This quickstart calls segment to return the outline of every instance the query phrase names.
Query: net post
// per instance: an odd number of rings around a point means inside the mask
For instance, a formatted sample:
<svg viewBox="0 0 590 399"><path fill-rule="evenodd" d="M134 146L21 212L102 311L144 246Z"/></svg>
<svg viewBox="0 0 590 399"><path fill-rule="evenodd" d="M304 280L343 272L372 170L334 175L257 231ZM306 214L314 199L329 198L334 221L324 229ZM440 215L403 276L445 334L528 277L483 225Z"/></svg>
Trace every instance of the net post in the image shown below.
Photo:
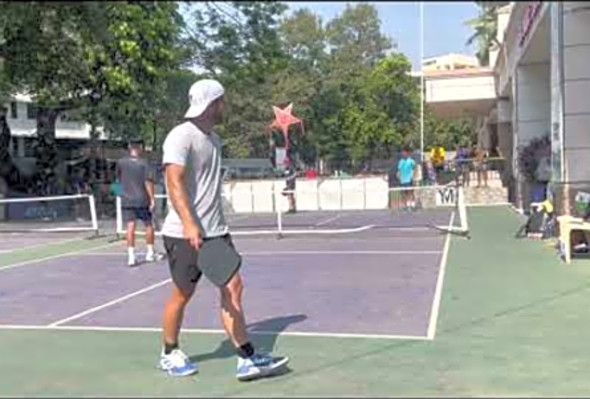
<svg viewBox="0 0 590 399"><path fill-rule="evenodd" d="M280 207L277 207L277 235L278 239L282 238L282 230L283 232L282 223L282 213Z"/></svg>
<svg viewBox="0 0 590 399"><path fill-rule="evenodd" d="M458 200L459 214L461 222L461 228L462 230L467 232L468 230L468 226L466 210L464 195L464 191L462 186L459 186L458 195Z"/></svg>
<svg viewBox="0 0 590 399"><path fill-rule="evenodd" d="M366 177L361 178L363 179L363 210L366 210L367 208L367 192L366 181Z"/></svg>
<svg viewBox="0 0 590 399"><path fill-rule="evenodd" d="M339 209L342 210L343 208L343 187L342 176L339 176Z"/></svg>
<svg viewBox="0 0 590 399"><path fill-rule="evenodd" d="M116 235L118 239L119 235L120 234L121 234L125 231L123 231L122 210L121 197L117 195L116 200Z"/></svg>
<svg viewBox="0 0 590 399"><path fill-rule="evenodd" d="M92 194L87 198L89 199L90 211L92 222L92 227L95 234L96 235L98 235L98 220L97 216L95 198L93 194Z"/></svg>

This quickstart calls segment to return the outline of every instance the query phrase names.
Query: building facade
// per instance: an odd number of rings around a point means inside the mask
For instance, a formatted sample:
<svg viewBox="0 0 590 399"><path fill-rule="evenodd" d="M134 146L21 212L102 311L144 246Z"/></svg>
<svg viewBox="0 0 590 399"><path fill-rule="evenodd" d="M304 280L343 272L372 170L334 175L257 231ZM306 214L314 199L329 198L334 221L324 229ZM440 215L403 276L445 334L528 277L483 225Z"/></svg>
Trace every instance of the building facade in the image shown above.
<svg viewBox="0 0 590 399"><path fill-rule="evenodd" d="M573 210L574 195L578 191L590 191L590 103L587 99L590 88L590 4L585 2L535 2L514 2L504 8L498 17L498 39L502 43L494 58L494 66L497 103L490 113L497 116L489 128L495 130L511 161L511 172L514 183L512 199L517 206L526 209L531 201L530 184L526 179L518 161L518 153L535 138L550 137L552 174L550 189L560 213L570 214Z"/></svg>

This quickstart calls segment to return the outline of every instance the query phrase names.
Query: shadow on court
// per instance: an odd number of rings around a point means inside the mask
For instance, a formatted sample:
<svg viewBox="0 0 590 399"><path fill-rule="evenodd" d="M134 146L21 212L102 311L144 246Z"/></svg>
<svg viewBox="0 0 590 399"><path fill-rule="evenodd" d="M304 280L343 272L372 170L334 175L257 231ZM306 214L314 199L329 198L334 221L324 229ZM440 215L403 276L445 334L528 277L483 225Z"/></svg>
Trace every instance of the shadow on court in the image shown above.
<svg viewBox="0 0 590 399"><path fill-rule="evenodd" d="M252 334L251 338L256 349L267 352L272 352L275 346L278 335L285 330L288 326L305 320L308 316L301 314L272 318L253 323L248 325L248 331ZM214 351L208 353L190 356L191 361L196 362L202 362L215 359L221 359L230 358L236 356L235 348L227 336L218 346ZM274 377L292 372L289 368L285 367L283 372L273 375Z"/></svg>

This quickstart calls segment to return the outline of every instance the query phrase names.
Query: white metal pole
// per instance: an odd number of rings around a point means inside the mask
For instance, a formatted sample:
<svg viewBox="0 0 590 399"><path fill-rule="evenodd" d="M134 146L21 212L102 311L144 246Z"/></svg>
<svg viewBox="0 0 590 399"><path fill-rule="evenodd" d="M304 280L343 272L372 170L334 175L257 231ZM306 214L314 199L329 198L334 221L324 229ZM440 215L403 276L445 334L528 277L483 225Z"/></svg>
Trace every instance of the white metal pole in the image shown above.
<svg viewBox="0 0 590 399"><path fill-rule="evenodd" d="M421 162L424 163L424 74L423 70L424 48L424 4L421 0L419 3L420 17L420 138Z"/></svg>
<svg viewBox="0 0 590 399"><path fill-rule="evenodd" d="M124 234L125 232L123 225L122 212L122 206L121 197L118 195L116 198L116 233L117 237L120 234Z"/></svg>
<svg viewBox="0 0 590 399"><path fill-rule="evenodd" d="M92 227L96 235L97 234L98 236L98 222L97 218L96 205L94 195L90 195L89 197L89 201L90 211L92 222Z"/></svg>

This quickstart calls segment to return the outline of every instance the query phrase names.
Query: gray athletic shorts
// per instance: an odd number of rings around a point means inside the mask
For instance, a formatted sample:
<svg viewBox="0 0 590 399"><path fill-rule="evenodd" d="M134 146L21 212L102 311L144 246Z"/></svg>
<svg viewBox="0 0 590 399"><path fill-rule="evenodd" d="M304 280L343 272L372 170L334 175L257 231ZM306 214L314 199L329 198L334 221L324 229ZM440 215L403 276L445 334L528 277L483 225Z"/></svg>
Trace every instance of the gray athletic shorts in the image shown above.
<svg viewBox="0 0 590 399"><path fill-rule="evenodd" d="M203 274L215 285L219 287L224 287L227 283L239 269L240 264L234 267L219 265L214 266L207 270L201 270L198 265L198 258L199 252L192 247L186 239L164 236L163 239L168 258L171 276L176 286L183 292L188 294L192 292ZM230 246L234 247L231 236L228 234L220 237L206 238L203 241L212 240L225 240Z"/></svg>

